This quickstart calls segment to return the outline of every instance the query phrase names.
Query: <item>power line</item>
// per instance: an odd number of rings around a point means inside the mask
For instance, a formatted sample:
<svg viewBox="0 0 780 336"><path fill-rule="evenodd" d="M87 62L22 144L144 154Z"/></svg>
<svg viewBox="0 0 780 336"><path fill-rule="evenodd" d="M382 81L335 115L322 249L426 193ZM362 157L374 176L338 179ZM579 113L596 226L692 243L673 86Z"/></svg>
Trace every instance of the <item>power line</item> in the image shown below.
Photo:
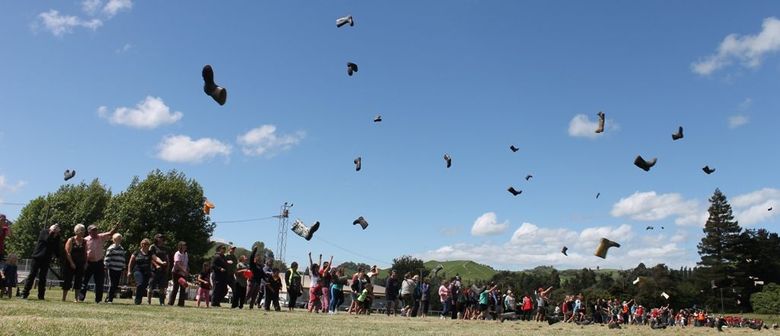
<svg viewBox="0 0 780 336"><path fill-rule="evenodd" d="M345 248L338 245L318 236L317 235L317 239L322 241L329 245L342 250L355 256L371 260L379 263L383 265L392 265L392 263L388 263L385 261L363 255Z"/></svg>
<svg viewBox="0 0 780 336"><path fill-rule="evenodd" d="M254 218L247 219L231 220L220 221L216 221L214 222L218 224L229 223L241 223L246 222L259 221L271 219L278 217L279 216L268 216L270 217Z"/></svg>

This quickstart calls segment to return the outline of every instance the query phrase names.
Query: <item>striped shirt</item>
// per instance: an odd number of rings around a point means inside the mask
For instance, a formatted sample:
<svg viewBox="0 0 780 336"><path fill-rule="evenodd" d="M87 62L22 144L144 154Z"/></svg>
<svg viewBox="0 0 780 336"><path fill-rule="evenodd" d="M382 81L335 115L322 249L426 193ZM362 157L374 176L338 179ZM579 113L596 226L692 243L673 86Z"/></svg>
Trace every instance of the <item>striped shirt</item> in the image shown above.
<svg viewBox="0 0 780 336"><path fill-rule="evenodd" d="M125 259L126 255L126 251L121 245L113 244L106 251L105 261L105 265L107 269L117 271L122 271L125 267L126 261Z"/></svg>

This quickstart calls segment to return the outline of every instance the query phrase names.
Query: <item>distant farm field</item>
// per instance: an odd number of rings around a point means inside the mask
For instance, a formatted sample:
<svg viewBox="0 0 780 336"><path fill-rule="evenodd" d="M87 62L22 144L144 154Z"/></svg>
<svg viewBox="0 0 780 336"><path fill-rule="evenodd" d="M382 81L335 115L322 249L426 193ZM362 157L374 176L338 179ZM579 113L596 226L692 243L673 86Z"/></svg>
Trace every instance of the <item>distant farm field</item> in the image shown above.
<svg viewBox="0 0 780 336"><path fill-rule="evenodd" d="M0 299L0 335L43 335L47 336L68 335L196 335L200 336L215 335L374 335L712 335L718 333L712 328L673 328L657 331L644 327L628 327L621 330L611 330L599 325L582 327L568 324L556 324L550 327L545 323L527 322L463 321L441 320L436 317L418 318L387 317L383 315L357 316L340 313L334 316L323 314L310 314L300 310L293 313L285 312L267 312L260 310L232 310L228 308L196 308L193 301L188 301L185 308L151 305L134 306L128 299L116 299L114 305L64 302L54 299L61 294L58 290L47 291L47 301L12 299ZM752 329L730 329L726 334L756 334ZM762 333L780 335L779 331L765 331Z"/></svg>

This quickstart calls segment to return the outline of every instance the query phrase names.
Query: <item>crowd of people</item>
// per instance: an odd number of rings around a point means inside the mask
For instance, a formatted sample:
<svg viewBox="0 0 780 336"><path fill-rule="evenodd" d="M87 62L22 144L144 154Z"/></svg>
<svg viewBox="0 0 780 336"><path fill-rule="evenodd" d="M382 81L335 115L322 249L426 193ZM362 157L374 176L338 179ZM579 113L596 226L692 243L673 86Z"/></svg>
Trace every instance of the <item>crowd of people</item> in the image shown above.
<svg viewBox="0 0 780 336"><path fill-rule="evenodd" d="M557 323L573 323L581 326L594 324L599 325L606 325L611 329L621 329L627 325L648 326L653 329L665 329L671 327L711 327L720 330L724 327L735 327L757 329L770 329L762 320L728 316L716 315L705 310L693 308L674 310L669 305L648 309L632 300L600 299L586 301L582 294L565 296L562 302L553 303L548 296L553 287L541 288L521 296L508 289L503 293L494 282L484 286L463 286L458 276L450 280L444 280L439 288L439 295L443 308L440 318L472 320L494 320L502 323L507 320L546 322L551 325ZM772 324L771 329L779 329L778 324Z"/></svg>
<svg viewBox="0 0 780 336"><path fill-rule="evenodd" d="M172 257L166 246L165 236L157 233L152 240L144 238L136 251L128 256L118 224L109 231L101 233L95 225L76 224L73 233L61 247L59 226L55 224L40 232L31 257L30 271L18 296L27 299L38 278L37 298L44 300L51 259L56 256L62 263L62 301L68 301L69 290L74 289L74 302L84 302L91 288L96 303L112 303L118 294L120 280L124 274L135 283L133 304L151 303L156 292L159 305L166 304L184 306L190 284L197 285L196 307L220 307L230 291L230 307L241 309L247 304L250 308L281 311L280 296L284 287L287 295L287 310L293 311L305 289L298 263L293 261L286 271L275 268L272 258L267 258L255 248L249 257L235 254L235 246L217 245L215 256L203 264L200 273L191 275L186 242L178 242ZM674 327L743 327L755 329L769 328L763 321L732 316L717 316L702 309L695 308L675 310L668 306L648 308L633 300L603 299L588 300L581 294L565 296L561 302L552 302L549 296L553 287L539 288L533 292L517 293L492 282L482 286L466 286L458 275L441 281L437 291L441 308L439 319L493 320L501 322L513 320L585 325L594 324L618 328L628 325L648 326L654 329ZM302 302L307 312L337 314L344 302L344 286L349 286L352 303L345 309L349 314L370 315L377 297L374 292L379 272L377 265L368 270L360 267L350 277L343 268L333 267L333 256L325 262L320 255L316 263L308 253L309 292ZM392 269L384 282L384 311L386 315L423 318L429 316L433 294L430 278L410 273L401 276ZM4 240L8 230L6 225L0 231L0 253L3 257L0 267L0 295L10 298L13 289L19 286L17 256L4 254ZM90 279L96 284L103 284L108 274L108 295L103 299L104 285L90 286Z"/></svg>

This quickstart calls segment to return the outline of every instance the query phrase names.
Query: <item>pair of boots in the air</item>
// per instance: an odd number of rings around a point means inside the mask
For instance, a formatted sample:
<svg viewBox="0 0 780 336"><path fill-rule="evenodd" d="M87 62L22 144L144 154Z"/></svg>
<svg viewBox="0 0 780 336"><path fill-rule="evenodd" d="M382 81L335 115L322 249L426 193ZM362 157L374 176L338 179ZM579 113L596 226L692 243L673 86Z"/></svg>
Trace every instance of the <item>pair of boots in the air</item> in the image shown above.
<svg viewBox="0 0 780 336"><path fill-rule="evenodd" d="M308 241L313 237L313 235L318 229L320 225L319 221L315 222L311 227L307 227L300 219L296 219L291 228L291 230Z"/></svg>

